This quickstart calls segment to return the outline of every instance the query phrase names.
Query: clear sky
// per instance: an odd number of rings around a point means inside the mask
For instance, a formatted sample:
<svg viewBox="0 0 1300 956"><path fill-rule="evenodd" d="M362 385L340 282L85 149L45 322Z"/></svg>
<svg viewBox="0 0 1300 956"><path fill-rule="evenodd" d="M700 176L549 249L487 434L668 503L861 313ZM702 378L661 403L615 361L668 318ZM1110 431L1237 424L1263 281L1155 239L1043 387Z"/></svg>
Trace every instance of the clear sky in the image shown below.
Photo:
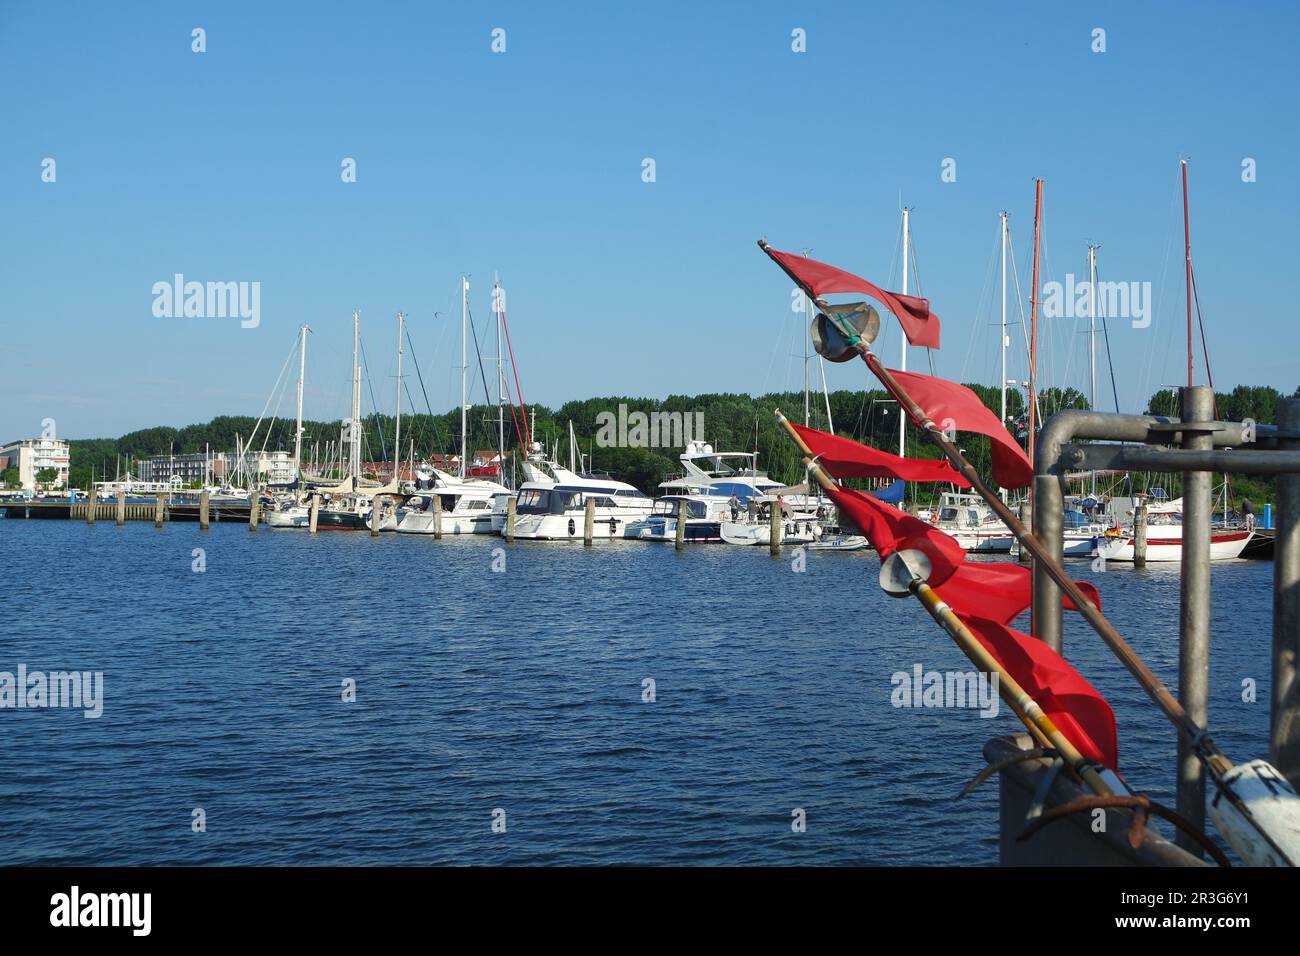
<svg viewBox="0 0 1300 956"><path fill-rule="evenodd" d="M1156 387L1185 377L1179 156L1191 159L1193 253L1217 387L1259 382L1292 391L1300 384L1296 324L1297 129L1295 115L1297 8L1294 3L409 3L21 3L0 2L0 379L0 440L35 435L50 416L63 437L89 437L261 410L303 321L311 325L306 415L319 420L347 415L351 310L359 309L377 403L391 409L397 311L406 311L434 410L453 408L459 388L458 273L469 272L475 321L488 321L491 276L499 270L526 400L776 389L799 386L803 322L790 311L790 284L754 245L759 236L898 289L899 202L912 206L918 278L945 325L938 374L995 385L997 212L1008 210L1026 310L1035 176L1046 179L1044 281L1086 276L1085 243L1098 241L1102 279L1152 283L1151 327L1116 318L1109 329L1122 406L1134 411ZM188 280L261 282L261 325L242 329L236 319L154 317L152 285L178 273ZM1044 383L1086 387L1086 337L1077 318L1045 324ZM829 367L830 388L862 388L868 373L860 364ZM897 364L898 327L887 319L881 351ZM206 53L192 52L193 28L206 29ZM356 183L341 181L343 159L356 160ZM1243 159L1255 160L1257 182L1242 182ZM944 159L956 160L956 182L941 181ZM794 29L806 30L806 53L792 51ZM1105 29L1105 53L1093 53L1093 28ZM492 52L492 30L505 30L505 53ZM42 182L44 159L55 159L56 181ZM655 182L643 182L643 159L655 160ZM1023 344L1011 362L1023 377Z"/></svg>

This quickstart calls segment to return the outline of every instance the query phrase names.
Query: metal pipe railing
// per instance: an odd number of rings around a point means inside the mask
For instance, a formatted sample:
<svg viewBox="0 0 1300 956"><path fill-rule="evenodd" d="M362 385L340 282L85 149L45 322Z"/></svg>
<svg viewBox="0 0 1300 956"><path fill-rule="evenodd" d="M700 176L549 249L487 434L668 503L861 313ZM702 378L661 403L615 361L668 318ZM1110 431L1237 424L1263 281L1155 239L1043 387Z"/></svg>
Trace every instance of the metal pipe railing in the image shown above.
<svg viewBox="0 0 1300 956"><path fill-rule="evenodd" d="M1297 677L1297 667L1300 662L1300 471L1277 478L1275 489L1277 518L1274 545L1274 589L1270 713L1270 762L1300 791L1300 681ZM1277 424L1284 431L1294 434L1300 431L1300 397L1278 402ZM1300 439L1283 442L1287 450L1276 454L1300 454Z"/></svg>
<svg viewBox="0 0 1300 956"><path fill-rule="evenodd" d="M1183 488L1180 599L1179 699L1189 716L1202 727L1208 726L1208 682L1211 597L1210 565L1212 498L1212 472L1192 471L1185 474ZM1205 827L1205 779L1204 770L1190 741L1181 736L1178 741L1178 766L1175 810L1199 830ZM1214 416L1214 392L1209 386L1190 386L1181 390L1182 420L1188 423L1206 422ZM1213 450L1213 432L1196 430L1189 426L1182 433L1182 446L1188 450ZM1174 840L1186 852L1200 855L1202 851L1198 843L1181 831Z"/></svg>

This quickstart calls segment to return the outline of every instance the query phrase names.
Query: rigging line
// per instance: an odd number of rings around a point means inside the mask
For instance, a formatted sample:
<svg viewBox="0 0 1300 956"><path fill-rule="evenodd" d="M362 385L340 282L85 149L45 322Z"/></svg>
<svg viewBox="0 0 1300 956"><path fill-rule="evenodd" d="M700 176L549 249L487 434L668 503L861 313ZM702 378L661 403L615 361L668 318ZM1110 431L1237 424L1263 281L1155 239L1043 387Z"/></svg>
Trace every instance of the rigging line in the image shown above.
<svg viewBox="0 0 1300 956"><path fill-rule="evenodd" d="M1217 394L1214 386L1212 370L1210 364L1205 328L1199 300L1199 292L1197 286L1194 266L1189 261L1189 269L1191 277L1193 297L1197 317L1208 384L1211 389L1214 413L1216 420L1221 418ZM1225 489L1230 508L1233 501L1230 476L1225 471L1224 476ZM1226 507L1223 520L1227 521Z"/></svg>
<svg viewBox="0 0 1300 956"><path fill-rule="evenodd" d="M431 428L433 432L433 441L445 454L447 445L441 441L441 437L437 425L437 417L433 414L422 377L420 365L416 356L408 325L406 332L407 345L411 352L413 363L415 367L419 384L431 422Z"/></svg>
<svg viewBox="0 0 1300 956"><path fill-rule="evenodd" d="M1103 334L1113 398L1116 414L1120 412L1117 384L1113 362L1109 337L1107 316L1104 303L1099 296L1096 300L1101 306L1100 316L1102 323ZM1132 500L1135 491L1131 472L1125 472L1128 497ZM1099 269L1095 271L1099 281L1101 273Z"/></svg>
<svg viewBox="0 0 1300 956"><path fill-rule="evenodd" d="M526 445L532 442L531 430L523 397L509 333L505 310L503 307L500 312L503 332L505 337L515 383L515 392L518 398L520 413L523 420L523 425ZM515 427L518 433L518 422ZM513 414L513 402L512 404L512 416Z"/></svg>
<svg viewBox="0 0 1300 956"><path fill-rule="evenodd" d="M484 389L485 405L490 408L490 393L488 389L476 328L472 316L472 308L468 311L469 323L474 342L477 362L480 372L482 384Z"/></svg>
<svg viewBox="0 0 1300 956"><path fill-rule="evenodd" d="M381 461L387 465L388 461L383 432L379 422L378 404L375 400L373 392L373 382L369 372L367 359L363 341L358 340L361 355L362 365L364 369L368 389L370 393L372 405L372 415L381 445ZM361 438L363 443L371 447L371 454L373 450L363 429Z"/></svg>
<svg viewBox="0 0 1300 956"><path fill-rule="evenodd" d="M253 441L270 405L272 399L279 388L290 362L297 350L297 341L295 336L295 343L290 349L280 372L254 427L253 431L249 437L249 445ZM242 457L247 458L246 446Z"/></svg>

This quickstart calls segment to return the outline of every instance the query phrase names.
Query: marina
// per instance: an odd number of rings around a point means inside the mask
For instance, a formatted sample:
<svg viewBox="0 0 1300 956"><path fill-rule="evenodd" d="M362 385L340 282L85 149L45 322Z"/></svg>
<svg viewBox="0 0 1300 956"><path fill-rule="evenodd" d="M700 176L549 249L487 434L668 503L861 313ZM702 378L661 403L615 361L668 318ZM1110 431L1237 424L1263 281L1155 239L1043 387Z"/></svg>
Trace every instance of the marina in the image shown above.
<svg viewBox="0 0 1300 956"><path fill-rule="evenodd" d="M1291 880L1300 868L1300 346L1292 317L1298 128L1283 117L1300 9L1276 5L972 5L952 2L625 6L616 4L167 5L7 5L0 14L6 112L0 339L0 918L18 948L157 938L162 945L381 946L426 931L445 913L505 913L518 934L587 902L576 938L694 917L717 923L717 899L742 893L768 919L729 919L743 941L815 903L819 927L889 925L917 947L971 946L972 934L1050 945L1120 936L1243 947L1295 938Z"/></svg>

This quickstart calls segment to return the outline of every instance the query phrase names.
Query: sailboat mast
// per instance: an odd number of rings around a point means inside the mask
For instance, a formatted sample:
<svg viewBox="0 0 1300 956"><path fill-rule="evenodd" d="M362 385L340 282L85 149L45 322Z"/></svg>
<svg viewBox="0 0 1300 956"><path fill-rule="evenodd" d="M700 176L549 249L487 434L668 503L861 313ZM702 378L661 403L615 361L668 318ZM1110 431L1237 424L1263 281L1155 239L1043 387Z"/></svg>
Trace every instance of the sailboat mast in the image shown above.
<svg viewBox="0 0 1300 956"><path fill-rule="evenodd" d="M1037 342L1039 294L1039 269L1041 226L1041 215L1043 184L1041 178L1036 180L1036 191L1034 229L1034 245L1031 298L1031 323L1028 410L1028 456L1031 464L1034 460L1035 446L1037 392L1036 387Z"/></svg>
<svg viewBox="0 0 1300 956"><path fill-rule="evenodd" d="M1185 240L1185 262L1187 341L1187 365L1188 387L1194 384L1192 308L1192 268L1190 246L1189 208L1188 199L1188 165L1186 160L1180 160L1182 185Z"/></svg>
<svg viewBox="0 0 1300 956"><path fill-rule="evenodd" d="M498 479L504 479L504 410L506 385L504 375L502 321L503 305L503 293L499 284L499 276L494 274L493 306L496 317L498 404Z"/></svg>
<svg viewBox="0 0 1300 956"><path fill-rule="evenodd" d="M1000 421L1005 428L1007 418L1007 366L1006 361L1008 341L1007 328L1007 257L1008 217L1005 210L1000 213L1001 277L1001 302L1000 349L1001 371L999 391L1000 395ZM1006 499L1006 489L1000 489L1004 502Z"/></svg>
<svg viewBox="0 0 1300 956"><path fill-rule="evenodd" d="M809 335L804 331L800 337L803 343L802 379L803 385L804 415L804 427L810 427L810 403L809 372L808 368L810 357L808 348L809 342ZM804 317L810 316L815 307L810 298L805 293L804 298ZM802 255L806 258L810 255L811 249L805 248Z"/></svg>
<svg viewBox="0 0 1300 956"><path fill-rule="evenodd" d="M294 464L294 478L295 482L299 480L302 472L301 463L302 440L303 430L302 422L305 373L305 358L307 343L308 326L304 324L300 330L300 373L298 378L296 394L296 418Z"/></svg>
<svg viewBox="0 0 1300 956"><path fill-rule="evenodd" d="M1007 417L1007 378L1006 355L1008 341L1006 316L1007 294L1007 250L1008 216L1004 210L1000 215L1001 265L1001 335L1000 344L1001 366L1000 401L1000 419L1005 427Z"/></svg>
<svg viewBox="0 0 1300 956"><path fill-rule="evenodd" d="M350 429L350 456L349 465L354 481L359 480L360 474L361 421L360 416L361 391L359 317L359 311L354 310L353 317L354 334L352 395Z"/></svg>
<svg viewBox="0 0 1300 956"><path fill-rule="evenodd" d="M467 374L468 368L467 347L468 325L468 292L469 284L467 275L462 275L461 283L462 287L462 340L461 395L461 450L459 475L464 480L466 473L467 437Z"/></svg>
<svg viewBox="0 0 1300 956"><path fill-rule="evenodd" d="M902 293L905 297L909 292L910 213L910 207L903 207L902 212ZM906 417L900 404L899 409L899 457L905 457L905 439ZM907 364L908 340L904 332L901 337L901 347L900 370L906 372Z"/></svg>
<svg viewBox="0 0 1300 956"><path fill-rule="evenodd" d="M404 313L398 312L398 336L396 386L396 403L393 477L394 481L398 480L399 474L401 419L402 361L403 357L404 323L405 317Z"/></svg>
<svg viewBox="0 0 1300 956"><path fill-rule="evenodd" d="M1096 410L1097 406L1096 321L1096 252L1097 246L1091 243L1088 247L1089 273L1089 307L1090 323L1089 344L1090 366L1090 387L1089 401L1091 410ZM1096 470L1091 474L1091 494L1095 499L1096 493Z"/></svg>

